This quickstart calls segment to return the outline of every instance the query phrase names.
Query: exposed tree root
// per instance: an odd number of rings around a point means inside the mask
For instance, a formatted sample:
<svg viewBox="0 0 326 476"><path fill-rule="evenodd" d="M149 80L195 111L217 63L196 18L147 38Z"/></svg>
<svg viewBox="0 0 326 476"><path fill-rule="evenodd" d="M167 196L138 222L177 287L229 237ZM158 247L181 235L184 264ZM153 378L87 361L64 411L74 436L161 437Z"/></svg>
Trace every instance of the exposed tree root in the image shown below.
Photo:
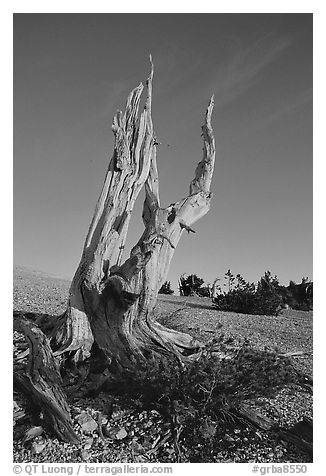
<svg viewBox="0 0 326 476"><path fill-rule="evenodd" d="M71 443L78 443L78 438L74 432L66 397L62 389L62 380L60 374L58 365L54 357L48 340L41 330L33 323L21 315L16 314L14 318L14 330L24 334L28 342L30 351L26 373L22 372L18 372L15 376L14 381L14 387L23 392L42 412L46 421L57 437Z"/></svg>

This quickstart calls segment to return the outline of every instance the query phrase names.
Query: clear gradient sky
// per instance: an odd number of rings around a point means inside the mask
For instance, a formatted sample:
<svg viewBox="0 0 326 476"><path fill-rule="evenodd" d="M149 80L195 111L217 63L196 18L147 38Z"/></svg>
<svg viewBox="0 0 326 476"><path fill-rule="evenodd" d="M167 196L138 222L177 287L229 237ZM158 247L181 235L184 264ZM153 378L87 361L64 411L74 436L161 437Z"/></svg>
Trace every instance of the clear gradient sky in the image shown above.
<svg viewBox="0 0 326 476"><path fill-rule="evenodd" d="M152 54L154 62L153 119L157 137L162 144L158 149L158 163L162 206L166 206L186 195L197 164L202 155L201 124L211 93L215 94L213 125L216 142L216 166L211 188L214 195L209 213L194 225L197 233L183 236L175 253L168 278L176 291L177 278L183 273L196 273L210 283L229 269L234 273L241 273L248 281L257 281L267 268L285 284L291 279L299 282L304 275L312 279L312 201L313 193L312 168L312 14L187 14L14 14L14 263L41 270L53 275L71 278L78 264L88 228L113 149L112 118L117 108L122 108L130 90L146 79L149 72L148 53ZM142 232L141 210L143 195L140 195L131 223L127 245L130 249Z"/></svg>

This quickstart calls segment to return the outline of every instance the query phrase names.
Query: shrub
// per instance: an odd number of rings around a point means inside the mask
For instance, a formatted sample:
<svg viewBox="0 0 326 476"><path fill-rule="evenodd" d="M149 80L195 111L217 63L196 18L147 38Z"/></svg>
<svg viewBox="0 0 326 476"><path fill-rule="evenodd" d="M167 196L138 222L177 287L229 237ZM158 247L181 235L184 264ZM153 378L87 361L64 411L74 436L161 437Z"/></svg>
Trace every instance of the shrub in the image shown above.
<svg viewBox="0 0 326 476"><path fill-rule="evenodd" d="M229 269L225 275L226 284L223 285L227 290L223 292L220 287L220 293L213 299L213 303L218 309L228 311L251 314L267 315L276 314L280 311L281 307L282 299L278 292L279 283L277 277L272 277L271 273L267 271L257 284L246 282L244 278L238 273L235 277Z"/></svg>
<svg viewBox="0 0 326 476"><path fill-rule="evenodd" d="M211 297L211 291L209 285L208 286L200 287L199 288L197 292L197 294L201 297Z"/></svg>
<svg viewBox="0 0 326 476"><path fill-rule="evenodd" d="M294 309L299 310L313 310L313 283L306 278L303 277L301 283L297 285L294 281L290 281L289 286L286 288L288 296L288 302L290 306Z"/></svg>
<svg viewBox="0 0 326 476"><path fill-rule="evenodd" d="M171 289L171 285L170 281L165 281L163 285L161 287L158 293L161 294L165 294L170 295L174 293L175 292Z"/></svg>
<svg viewBox="0 0 326 476"><path fill-rule="evenodd" d="M226 343L222 337L214 340L206 347L197 361L182 365L178 360L165 357L154 357L140 367L137 365L138 372L122 376L116 387L125 392L138 405L146 409L155 409L173 425L182 429L182 437L188 441L190 447L214 445L213 436L222 423L231 420L235 417L233 410L241 403L247 400L253 400L263 396L271 397L288 384L295 383L299 380L299 375L287 358L281 357L271 351L259 351L252 348L245 341L239 349L229 350L229 358L218 358L215 349L226 350Z"/></svg>
<svg viewBox="0 0 326 476"><path fill-rule="evenodd" d="M255 299L254 314L258 314L277 315L281 309L282 299L278 292L279 284L278 278L271 275L270 271L267 271L257 284L257 288L255 294Z"/></svg>
<svg viewBox="0 0 326 476"><path fill-rule="evenodd" d="M194 295L199 294L199 289L202 285L204 282L204 280L196 275L192 274L186 277L183 274L180 278L179 283L180 296L190 296Z"/></svg>

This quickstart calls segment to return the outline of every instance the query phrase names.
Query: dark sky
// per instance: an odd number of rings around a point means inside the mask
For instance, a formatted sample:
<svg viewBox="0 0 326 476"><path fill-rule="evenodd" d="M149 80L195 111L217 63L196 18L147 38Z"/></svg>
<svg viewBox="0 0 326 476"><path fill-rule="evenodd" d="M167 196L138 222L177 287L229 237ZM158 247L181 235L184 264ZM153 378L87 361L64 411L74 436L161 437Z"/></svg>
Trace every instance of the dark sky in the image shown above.
<svg viewBox="0 0 326 476"><path fill-rule="evenodd" d="M312 14L187 14L14 14L14 262L55 275L71 278L77 267L88 228L113 149L112 118L117 108L123 108L129 91L147 78L149 71L148 54L152 54L154 62L153 119L157 136L162 145L157 149L162 207L166 206L186 195L197 164L202 155L201 124L211 93L216 94L213 124L217 149L215 171L211 187L214 195L210 212L195 224L196 235L183 236L175 253L168 278L176 290L177 278L183 273L195 273L209 282L229 269L255 282L268 268L286 284L291 279L299 282L303 276L312 276ZM143 195L135 209L128 237L129 250L144 229L140 217Z"/></svg>

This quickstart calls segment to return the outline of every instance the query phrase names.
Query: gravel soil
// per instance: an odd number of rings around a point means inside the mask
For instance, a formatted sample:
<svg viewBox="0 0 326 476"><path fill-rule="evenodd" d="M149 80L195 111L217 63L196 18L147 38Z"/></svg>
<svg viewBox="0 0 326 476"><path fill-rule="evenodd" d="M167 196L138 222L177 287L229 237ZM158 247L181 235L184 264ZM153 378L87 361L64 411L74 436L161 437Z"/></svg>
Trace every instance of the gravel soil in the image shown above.
<svg viewBox="0 0 326 476"><path fill-rule="evenodd" d="M203 448L189 446L189 442L180 437L179 444L182 456L177 452L167 423L158 412L130 406L123 398L100 393L96 398L86 398L77 394L69 400L76 433L80 436L81 442L77 446L61 442L41 428L34 430L36 436L26 438L26 432L38 425L27 416L14 425L14 462L111 462L145 463L150 462L230 462L303 463L312 461L311 456L300 451L289 443L282 440L272 432L265 432L247 424L236 424L216 422L214 444L210 444L210 455L203 458ZM304 351L306 354L291 358L296 368L312 378L312 335L313 321L312 312L287 310L277 317L248 315L217 311L208 298L189 298L160 295L156 309L157 319L165 325L190 334L202 341L207 342L219 335L233 338L235 345L240 344L247 338L255 349L276 350L280 353ZM14 267L14 310L55 315L64 311L68 295L69 281L51 277L39 272L29 270L22 267ZM261 398L253 405L261 413L272 418L282 427L289 428L304 416L312 418L312 395L298 386L289 386L272 399ZM23 337L14 332L14 354L23 349L25 344ZM15 393L16 410L24 407L24 398ZM80 424L86 419L86 424Z"/></svg>

